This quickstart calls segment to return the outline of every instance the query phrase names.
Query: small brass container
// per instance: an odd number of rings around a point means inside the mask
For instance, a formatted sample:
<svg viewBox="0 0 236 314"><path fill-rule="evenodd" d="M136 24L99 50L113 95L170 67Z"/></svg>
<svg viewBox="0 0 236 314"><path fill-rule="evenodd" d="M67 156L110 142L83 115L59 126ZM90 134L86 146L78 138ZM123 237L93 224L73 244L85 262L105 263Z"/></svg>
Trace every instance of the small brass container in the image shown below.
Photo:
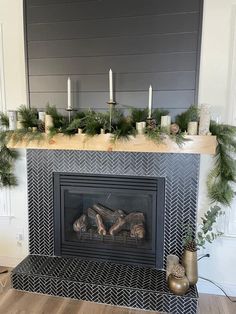
<svg viewBox="0 0 236 314"><path fill-rule="evenodd" d="M194 285L197 283L198 279L198 274L197 255L197 251L193 252L189 251L190 250L185 250L182 259L182 263L185 269L186 275L189 281L190 286Z"/></svg>
<svg viewBox="0 0 236 314"><path fill-rule="evenodd" d="M183 278L178 278L176 277L172 274L170 274L168 278L168 286L171 292L175 294L180 296L185 295L189 288L189 282L186 276L182 277Z"/></svg>

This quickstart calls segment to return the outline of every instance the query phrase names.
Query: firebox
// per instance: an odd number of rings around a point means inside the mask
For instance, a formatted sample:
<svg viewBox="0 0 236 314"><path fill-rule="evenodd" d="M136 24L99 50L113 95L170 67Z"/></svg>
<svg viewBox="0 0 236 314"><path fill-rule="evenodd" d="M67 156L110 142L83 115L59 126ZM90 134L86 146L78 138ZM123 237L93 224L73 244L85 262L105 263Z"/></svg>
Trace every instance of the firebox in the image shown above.
<svg viewBox="0 0 236 314"><path fill-rule="evenodd" d="M67 173L54 173L54 229L55 255L60 256L80 256L88 259L103 260L129 264L135 264L163 269L164 214L165 203L165 179L160 177L156 178L152 177L125 176L111 175L98 175Z"/></svg>

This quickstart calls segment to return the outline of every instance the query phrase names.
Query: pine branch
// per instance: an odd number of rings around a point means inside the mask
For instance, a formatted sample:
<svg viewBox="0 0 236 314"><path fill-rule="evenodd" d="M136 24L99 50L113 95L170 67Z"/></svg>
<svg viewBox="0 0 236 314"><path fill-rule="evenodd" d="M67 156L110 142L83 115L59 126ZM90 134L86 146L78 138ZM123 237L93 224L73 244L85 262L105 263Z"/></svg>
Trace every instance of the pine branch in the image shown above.
<svg viewBox="0 0 236 314"><path fill-rule="evenodd" d="M20 121L25 129L30 129L28 128L36 127L38 123L37 112L37 110L32 108L27 108L26 106L22 105L21 106L18 111L19 113Z"/></svg>
<svg viewBox="0 0 236 314"><path fill-rule="evenodd" d="M148 110L147 108L143 109L132 108L131 111L131 118L133 123L146 121L148 116Z"/></svg>
<svg viewBox="0 0 236 314"><path fill-rule="evenodd" d="M198 121L199 117L199 109L196 105L192 105L188 110L176 116L176 122L179 126L182 132L186 131L188 126L188 123L192 121Z"/></svg>
<svg viewBox="0 0 236 314"><path fill-rule="evenodd" d="M0 114L0 125L4 127L9 128L9 119L8 115L2 112Z"/></svg>
<svg viewBox="0 0 236 314"><path fill-rule="evenodd" d="M169 111L164 109L155 109L152 113L152 118L156 120L157 125L160 125L161 123L161 117L164 116L168 115L169 113Z"/></svg>

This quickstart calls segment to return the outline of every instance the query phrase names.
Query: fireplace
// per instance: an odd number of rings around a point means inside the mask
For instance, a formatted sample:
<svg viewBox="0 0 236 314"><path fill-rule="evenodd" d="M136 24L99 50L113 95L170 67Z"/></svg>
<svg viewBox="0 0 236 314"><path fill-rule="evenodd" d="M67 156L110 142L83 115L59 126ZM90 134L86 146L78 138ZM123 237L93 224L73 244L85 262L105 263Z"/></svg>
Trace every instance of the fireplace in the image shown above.
<svg viewBox="0 0 236 314"><path fill-rule="evenodd" d="M160 177L156 178L152 177L127 176L113 175L99 175L72 173L54 173L54 206L55 254L59 256L77 256L90 259L108 261L146 266L159 268L163 268L164 214L164 191L165 179Z"/></svg>
<svg viewBox="0 0 236 314"><path fill-rule="evenodd" d="M183 250L183 233L182 226L186 224L196 225L197 192L200 156L195 154L174 154L114 152L80 151L40 149L27 149L28 190L29 220L29 241L30 255L12 271L12 284L15 289L122 306L175 314L197 314L198 295L196 287L192 287L184 297L176 296L169 292L164 271L167 254L175 254L181 257ZM139 238L131 236L130 225L122 230L126 235L119 233L112 236L108 233L112 224L104 219L105 234L100 235L89 230L94 228L93 223L82 233L74 231L73 224L82 216L88 214L88 208L95 210L97 205L110 211L122 210L127 218L128 214L138 213L145 218L141 223L145 235Z"/></svg>

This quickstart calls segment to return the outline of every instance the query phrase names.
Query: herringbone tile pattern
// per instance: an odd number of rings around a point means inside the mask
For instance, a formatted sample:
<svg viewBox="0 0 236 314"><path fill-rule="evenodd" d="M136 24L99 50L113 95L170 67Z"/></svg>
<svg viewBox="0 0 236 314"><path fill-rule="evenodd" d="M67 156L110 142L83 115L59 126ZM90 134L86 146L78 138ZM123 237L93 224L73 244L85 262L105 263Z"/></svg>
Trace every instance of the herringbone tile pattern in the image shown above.
<svg viewBox="0 0 236 314"><path fill-rule="evenodd" d="M52 150L42 150L27 150L28 188L30 253L33 254L53 256L54 252L53 208L53 172L63 172L95 174L129 175L163 177L166 179L165 194L166 203L165 208L164 237L164 259L169 253L181 255L182 249L183 225L189 223L196 225L196 214L198 183L199 161L199 155L187 154L172 154L138 153L107 152Z"/></svg>
<svg viewBox="0 0 236 314"><path fill-rule="evenodd" d="M35 256L29 256L12 272L12 282L15 289L30 291L52 295L109 304L163 312L174 314L196 314L197 308L198 296L195 288L191 288L187 294L183 297L179 297L169 293L166 283L165 276L165 272L155 269L130 265L122 265L109 262L102 262L88 261L77 258L66 258Z"/></svg>

